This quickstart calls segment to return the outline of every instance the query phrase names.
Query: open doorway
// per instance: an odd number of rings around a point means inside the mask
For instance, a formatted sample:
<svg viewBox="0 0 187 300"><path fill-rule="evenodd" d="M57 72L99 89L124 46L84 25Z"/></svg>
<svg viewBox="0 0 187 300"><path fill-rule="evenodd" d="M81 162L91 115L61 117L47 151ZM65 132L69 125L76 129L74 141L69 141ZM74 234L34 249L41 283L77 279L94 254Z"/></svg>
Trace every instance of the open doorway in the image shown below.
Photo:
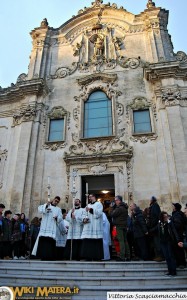
<svg viewBox="0 0 187 300"><path fill-rule="evenodd" d="M86 207L86 184L87 182L88 190L88 194L92 193L96 194L97 200L101 202L103 204L104 210L107 214L107 209L112 201L113 201L115 196L115 192L114 175L102 175L100 176L82 176L82 207Z"/></svg>

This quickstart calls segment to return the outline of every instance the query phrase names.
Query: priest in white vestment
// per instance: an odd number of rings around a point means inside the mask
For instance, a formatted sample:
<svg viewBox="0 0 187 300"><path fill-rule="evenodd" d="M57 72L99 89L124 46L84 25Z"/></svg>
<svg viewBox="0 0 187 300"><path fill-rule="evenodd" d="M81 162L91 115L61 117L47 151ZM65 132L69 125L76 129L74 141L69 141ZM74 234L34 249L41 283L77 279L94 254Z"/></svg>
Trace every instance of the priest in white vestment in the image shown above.
<svg viewBox="0 0 187 300"><path fill-rule="evenodd" d="M31 255L35 255L39 256L42 260L55 260L56 258L56 238L58 222L59 224L62 219L62 216L61 209L57 207L57 205L60 201L60 197L56 196L52 201L39 206L38 208L38 212L42 215L42 219L39 233L35 244Z"/></svg>
<svg viewBox="0 0 187 300"><path fill-rule="evenodd" d="M69 211L67 216L66 219L69 223L69 227L67 239L67 252L69 253L69 257L70 259L71 249L72 247L72 253L71 258L74 260L80 260L81 254L81 241L82 243L81 237L83 229L83 216L84 210L85 209L81 208L81 203L80 199L75 199L74 202L74 208Z"/></svg>
<svg viewBox="0 0 187 300"><path fill-rule="evenodd" d="M99 261L103 259L104 258L103 253L103 207L101 203L96 201L96 197L94 194L90 194L89 199L90 203L86 206L82 219L84 224L82 233L81 237L82 241L82 244L81 257L87 260L91 260Z"/></svg>
<svg viewBox="0 0 187 300"><path fill-rule="evenodd" d="M56 235L56 260L63 260L64 258L64 251L66 244L67 240L67 236L68 230L66 226L65 225L65 221L63 219L57 224Z"/></svg>

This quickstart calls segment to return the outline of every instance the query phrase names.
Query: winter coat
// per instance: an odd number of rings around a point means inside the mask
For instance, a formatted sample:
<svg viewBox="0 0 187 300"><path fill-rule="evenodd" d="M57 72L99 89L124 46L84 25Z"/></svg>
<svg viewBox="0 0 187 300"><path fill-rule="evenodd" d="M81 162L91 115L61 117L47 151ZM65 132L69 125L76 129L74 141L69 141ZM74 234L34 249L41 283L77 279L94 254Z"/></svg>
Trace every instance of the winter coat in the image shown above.
<svg viewBox="0 0 187 300"><path fill-rule="evenodd" d="M186 221L184 213L181 211L174 211L173 210L171 219L181 240L183 239L183 234L185 230L185 227Z"/></svg>
<svg viewBox="0 0 187 300"><path fill-rule="evenodd" d="M1 213L0 216L0 242L3 241L3 231L2 231L3 217Z"/></svg>
<svg viewBox="0 0 187 300"><path fill-rule="evenodd" d="M12 242L20 241L22 239L22 235L20 225L20 223L17 219L17 221L13 219L11 220L12 226L12 236L11 238Z"/></svg>
<svg viewBox="0 0 187 300"><path fill-rule="evenodd" d="M157 228L157 226L159 221L160 215L161 212L160 207L157 202L154 202L150 205L149 210L149 218L147 224L148 229L150 233L158 232L157 231L158 226Z"/></svg>
<svg viewBox="0 0 187 300"><path fill-rule="evenodd" d="M159 232L160 242L163 243L171 242L171 243L176 245L179 242L181 242L180 238L178 234L172 221L170 220L167 221L169 222L163 223L159 221L158 228Z"/></svg>
<svg viewBox="0 0 187 300"><path fill-rule="evenodd" d="M137 207L134 212L132 216L133 232L135 240L136 238L140 238L145 236L145 232L146 234L148 231L146 224L146 222L143 216L143 214L139 207Z"/></svg>
<svg viewBox="0 0 187 300"><path fill-rule="evenodd" d="M128 209L128 208L127 204L126 204L122 202L121 202L119 206L114 206L112 212L111 210L110 216L112 217L113 223L113 224L122 228L127 228Z"/></svg>
<svg viewBox="0 0 187 300"><path fill-rule="evenodd" d="M3 240L4 241L11 241L12 225L11 220L7 219L8 218L3 218L2 223Z"/></svg>
<svg viewBox="0 0 187 300"><path fill-rule="evenodd" d="M40 230L40 226L33 224L31 224L30 229L30 236L32 240L36 240Z"/></svg>

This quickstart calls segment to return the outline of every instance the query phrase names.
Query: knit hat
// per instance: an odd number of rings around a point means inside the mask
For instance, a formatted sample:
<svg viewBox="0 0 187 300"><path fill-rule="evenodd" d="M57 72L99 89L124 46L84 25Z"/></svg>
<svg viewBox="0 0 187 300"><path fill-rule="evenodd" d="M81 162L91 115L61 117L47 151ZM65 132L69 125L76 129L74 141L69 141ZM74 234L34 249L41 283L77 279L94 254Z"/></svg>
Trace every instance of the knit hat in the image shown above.
<svg viewBox="0 0 187 300"><path fill-rule="evenodd" d="M182 207L179 203L172 203L172 205L177 209L175 210L180 211Z"/></svg>

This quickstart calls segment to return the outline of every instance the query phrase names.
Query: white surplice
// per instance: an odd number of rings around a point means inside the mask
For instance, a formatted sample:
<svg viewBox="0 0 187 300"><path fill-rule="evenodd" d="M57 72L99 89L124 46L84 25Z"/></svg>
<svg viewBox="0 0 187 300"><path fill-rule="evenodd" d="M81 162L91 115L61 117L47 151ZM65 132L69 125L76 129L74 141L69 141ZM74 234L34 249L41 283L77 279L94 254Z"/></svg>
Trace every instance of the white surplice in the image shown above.
<svg viewBox="0 0 187 300"><path fill-rule="evenodd" d="M47 204L43 204L38 207L38 211L41 215L42 213L42 219L39 233L32 252L32 255L36 255L37 251L39 238L42 236L43 237L49 237L54 239L55 240L56 240L57 226L60 222L62 219L62 213L60 208L55 206L53 206L50 204L47 208Z"/></svg>
<svg viewBox="0 0 187 300"><path fill-rule="evenodd" d="M78 208L77 210L76 208L74 212L75 218L74 220L71 216L72 212L72 210L69 211L67 217L66 215L66 219L69 223L69 227L67 239L81 239L81 235L83 230L83 219L84 209L82 208Z"/></svg>
<svg viewBox="0 0 187 300"><path fill-rule="evenodd" d="M93 209L93 214L89 212L86 212L86 209L84 209L82 220L83 219L88 217L89 221L89 222L83 225L83 229L81 237L81 239L102 239L103 237L103 216L102 218L103 211L103 207L101 203L100 202L96 202L92 204L90 203L89 202L88 207Z"/></svg>
<svg viewBox="0 0 187 300"><path fill-rule="evenodd" d="M63 219L57 224L56 235L56 247L64 247L66 246L67 236L68 229L66 228L64 220Z"/></svg>

